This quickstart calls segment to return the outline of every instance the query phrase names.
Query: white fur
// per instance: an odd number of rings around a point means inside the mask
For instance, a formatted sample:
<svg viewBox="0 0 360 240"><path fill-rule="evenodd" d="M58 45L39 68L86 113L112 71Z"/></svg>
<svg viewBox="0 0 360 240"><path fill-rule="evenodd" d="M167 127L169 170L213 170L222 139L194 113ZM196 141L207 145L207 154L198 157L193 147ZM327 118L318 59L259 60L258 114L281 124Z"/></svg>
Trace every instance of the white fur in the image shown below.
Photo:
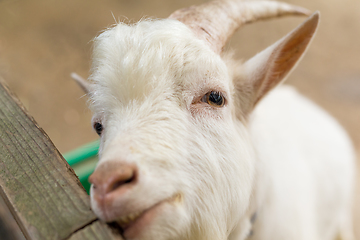
<svg viewBox="0 0 360 240"><path fill-rule="evenodd" d="M236 92L233 81L234 77L229 65L200 40L182 22L168 20L145 20L131 26L121 23L101 34L95 41L93 70L91 78L92 86L90 93L91 107L94 113L94 121L101 121L105 129L101 138L100 165L112 161L135 164L139 170L139 182L133 189L115 201L111 207L121 215L135 210L148 208L179 193L184 198L178 203L166 203L150 225L143 229L136 239L190 239L205 240L246 239L251 229L250 219L255 211L258 217L253 228L253 239L290 239L299 240L332 239L349 216L349 209L353 178L353 158L351 144L343 131L329 116L292 90L280 89L276 90L259 104L247 122L235 103ZM214 108L201 101L202 96L212 90L221 91L228 100L223 108ZM115 221L116 217L108 218L92 197L92 207L96 214L105 221Z"/></svg>
<svg viewBox="0 0 360 240"><path fill-rule="evenodd" d="M258 164L259 178L258 215L261 216L255 224L255 229L259 228L251 239L325 239L333 239L341 231L349 231L345 237L351 238L351 207L355 168L354 163L355 158L351 143L347 135L334 119L321 109L289 87L280 87L269 94L257 107L252 115L250 130L253 141L259 160Z"/></svg>

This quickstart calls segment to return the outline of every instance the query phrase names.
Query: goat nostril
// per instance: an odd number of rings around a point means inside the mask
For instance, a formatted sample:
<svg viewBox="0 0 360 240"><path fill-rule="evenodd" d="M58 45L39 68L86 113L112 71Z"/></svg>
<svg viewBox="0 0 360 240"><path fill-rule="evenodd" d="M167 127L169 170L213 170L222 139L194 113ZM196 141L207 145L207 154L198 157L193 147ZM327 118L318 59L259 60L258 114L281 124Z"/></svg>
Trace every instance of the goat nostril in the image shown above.
<svg viewBox="0 0 360 240"><path fill-rule="evenodd" d="M132 177L124 182L126 184L127 183L131 183L134 179L135 176L132 176Z"/></svg>
<svg viewBox="0 0 360 240"><path fill-rule="evenodd" d="M108 187L106 192L108 193L114 191L119 188L132 183L135 181L135 171L130 172L126 171L123 171L122 174L116 176L109 181Z"/></svg>
<svg viewBox="0 0 360 240"><path fill-rule="evenodd" d="M97 190L94 193L104 196L116 190L121 189L125 191L131 186L135 184L137 179L137 166L133 165L109 161L99 165L92 175L89 178L89 182L93 184L93 190ZM119 194L122 191L118 191Z"/></svg>

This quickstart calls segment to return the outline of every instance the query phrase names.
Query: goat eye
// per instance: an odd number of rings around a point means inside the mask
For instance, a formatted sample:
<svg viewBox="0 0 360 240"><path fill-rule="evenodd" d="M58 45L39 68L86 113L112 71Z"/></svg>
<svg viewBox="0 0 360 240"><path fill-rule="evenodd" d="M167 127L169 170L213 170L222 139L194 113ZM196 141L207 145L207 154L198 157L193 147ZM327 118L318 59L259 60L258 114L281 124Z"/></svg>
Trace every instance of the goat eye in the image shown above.
<svg viewBox="0 0 360 240"><path fill-rule="evenodd" d="M97 122L93 124L95 125L93 126L97 134L100 136L103 130L103 125L101 123Z"/></svg>
<svg viewBox="0 0 360 240"><path fill-rule="evenodd" d="M213 91L208 93L204 96L202 101L207 103L212 106L216 107L220 107L224 106L225 102L225 100L223 96L220 92Z"/></svg>

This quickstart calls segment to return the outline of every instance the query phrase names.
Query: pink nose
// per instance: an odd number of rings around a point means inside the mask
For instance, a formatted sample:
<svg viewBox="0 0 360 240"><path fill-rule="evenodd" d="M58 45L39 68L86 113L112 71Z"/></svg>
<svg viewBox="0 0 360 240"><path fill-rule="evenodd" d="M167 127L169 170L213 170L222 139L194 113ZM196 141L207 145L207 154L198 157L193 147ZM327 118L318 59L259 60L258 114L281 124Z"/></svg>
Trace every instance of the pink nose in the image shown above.
<svg viewBox="0 0 360 240"><path fill-rule="evenodd" d="M112 195L116 195L117 196L121 195L136 184L137 180L137 169L135 165L128 164L124 163L120 163L115 161L108 161L100 164L94 172L89 178L89 182L93 184L93 193L96 199L103 199L107 197L113 198Z"/></svg>

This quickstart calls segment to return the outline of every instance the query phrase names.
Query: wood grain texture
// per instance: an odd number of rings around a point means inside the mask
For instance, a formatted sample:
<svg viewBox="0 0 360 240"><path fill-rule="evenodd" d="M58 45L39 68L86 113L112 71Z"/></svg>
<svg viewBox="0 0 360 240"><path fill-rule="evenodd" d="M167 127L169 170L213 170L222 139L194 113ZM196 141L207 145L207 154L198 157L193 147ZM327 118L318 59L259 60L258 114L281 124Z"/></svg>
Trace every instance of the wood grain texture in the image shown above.
<svg viewBox="0 0 360 240"><path fill-rule="evenodd" d="M0 239L3 240L25 240L25 238L16 222L8 208L7 205L3 199L0 194Z"/></svg>
<svg viewBox="0 0 360 240"><path fill-rule="evenodd" d="M121 236L120 235L116 230L112 229L106 224L99 221L95 221L95 222L89 225L85 228L78 231L71 236L68 240L82 240L86 239L97 240L122 240Z"/></svg>
<svg viewBox="0 0 360 240"><path fill-rule="evenodd" d="M46 134L27 113L22 106L0 79L0 193L23 233L26 239L67 239L80 229L85 232L89 224L90 230L94 231L93 224L96 218L90 208L89 197L84 190L74 172L61 155ZM107 227L101 230L105 237L96 239L112 239L107 236L112 234Z"/></svg>

